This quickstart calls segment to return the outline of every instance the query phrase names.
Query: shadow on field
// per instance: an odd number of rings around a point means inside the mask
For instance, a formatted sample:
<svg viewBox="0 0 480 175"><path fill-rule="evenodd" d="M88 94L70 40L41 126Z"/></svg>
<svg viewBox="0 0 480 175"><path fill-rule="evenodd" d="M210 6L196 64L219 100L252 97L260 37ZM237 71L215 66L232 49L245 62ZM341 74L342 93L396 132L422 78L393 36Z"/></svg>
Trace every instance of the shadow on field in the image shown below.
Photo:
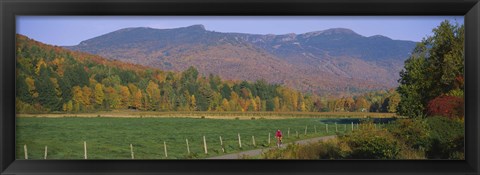
<svg viewBox="0 0 480 175"><path fill-rule="evenodd" d="M367 120L364 118L338 118L334 119L320 119L319 121L323 123L330 124L335 124L333 123L342 124L346 124L357 123ZM391 121L395 121L397 119L395 118L369 118L369 120L373 120L374 123L383 123L381 124L387 123Z"/></svg>

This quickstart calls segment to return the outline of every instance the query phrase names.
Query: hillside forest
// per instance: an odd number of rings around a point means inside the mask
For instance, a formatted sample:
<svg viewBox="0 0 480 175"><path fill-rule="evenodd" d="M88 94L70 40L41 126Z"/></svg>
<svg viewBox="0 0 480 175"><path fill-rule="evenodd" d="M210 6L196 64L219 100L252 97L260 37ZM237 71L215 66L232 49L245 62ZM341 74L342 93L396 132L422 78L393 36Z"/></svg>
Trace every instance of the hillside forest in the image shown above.
<svg viewBox="0 0 480 175"><path fill-rule="evenodd" d="M59 47L47 45L33 40L21 35L17 35L17 74L16 78L17 112L22 113L36 113L65 112L72 113L101 111L119 109L133 109L151 111L281 111L301 111L305 112L332 111L395 112L400 99L399 94L394 90L385 90L368 93L360 96L335 98L331 97L323 97L309 93L303 93L281 85L268 83L264 80L250 81L239 81L223 80L217 75L201 76L195 67L191 67L181 72L163 71L158 69L112 60L108 60L99 56L73 51Z"/></svg>

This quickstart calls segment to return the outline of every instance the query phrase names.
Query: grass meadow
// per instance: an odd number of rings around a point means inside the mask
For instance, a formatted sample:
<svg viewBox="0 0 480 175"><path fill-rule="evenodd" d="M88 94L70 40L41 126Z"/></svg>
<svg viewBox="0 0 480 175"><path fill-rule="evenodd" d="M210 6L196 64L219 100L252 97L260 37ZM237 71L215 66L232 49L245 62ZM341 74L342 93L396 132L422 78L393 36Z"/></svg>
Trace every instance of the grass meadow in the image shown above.
<svg viewBox="0 0 480 175"><path fill-rule="evenodd" d="M246 120L230 119L186 118L128 118L90 117L63 117L59 118L41 117L17 117L16 130L16 159L25 159L24 145L27 145L28 159L44 159L45 146L48 146L47 159L84 159L84 140L87 144L88 159L131 159L130 144L132 144L135 159L187 159L204 158L254 149L264 148L274 146L276 142L274 135L277 129L282 130L284 137L284 143L310 138L336 134L344 132L351 132L351 122L358 123L361 118L305 118L283 119L250 119ZM203 144L203 135L206 139L208 154L205 154ZM220 144L220 136L222 137L225 153L223 153ZM186 139L188 139L191 153L187 153ZM381 118L376 122L385 123L389 118ZM240 134L242 146L240 149L238 141L238 134ZM164 143L166 143L168 157L165 156ZM252 142L252 136L255 136L255 147ZM270 132L271 144L267 143ZM337 133L334 128L337 122ZM328 133L325 129L328 123ZM304 133L307 126L307 134Z"/></svg>

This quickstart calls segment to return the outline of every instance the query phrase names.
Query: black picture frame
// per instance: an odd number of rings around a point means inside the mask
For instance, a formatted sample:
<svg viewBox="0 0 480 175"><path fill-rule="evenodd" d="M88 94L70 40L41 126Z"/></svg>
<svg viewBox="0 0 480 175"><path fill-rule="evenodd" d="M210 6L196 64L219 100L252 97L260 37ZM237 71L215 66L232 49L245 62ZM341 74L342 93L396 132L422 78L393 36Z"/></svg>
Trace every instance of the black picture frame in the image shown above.
<svg viewBox="0 0 480 175"><path fill-rule="evenodd" d="M375 174L479 174L480 169L479 120L479 100L480 60L480 22L480 4L478 0L323 0L207 0L200 1L188 0L99 0L0 0L0 24L1 28L0 91L0 174ZM15 19L15 15L235 15L281 15L388 15L464 15L466 32L465 41L465 89L466 115L465 119L466 131L465 135L466 141L465 160L391 160L387 161L375 160L229 160L128 160L15 160Z"/></svg>

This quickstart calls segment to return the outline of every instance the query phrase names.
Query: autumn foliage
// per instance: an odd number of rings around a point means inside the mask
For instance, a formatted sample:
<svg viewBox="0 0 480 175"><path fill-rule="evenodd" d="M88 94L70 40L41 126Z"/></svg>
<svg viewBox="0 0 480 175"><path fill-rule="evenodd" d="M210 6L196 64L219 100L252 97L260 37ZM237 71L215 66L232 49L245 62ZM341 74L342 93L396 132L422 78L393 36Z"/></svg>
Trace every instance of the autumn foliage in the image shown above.
<svg viewBox="0 0 480 175"><path fill-rule="evenodd" d="M451 118L463 118L464 114L464 99L463 99L459 97L442 95L428 102L427 111L430 117L431 116L443 116Z"/></svg>

